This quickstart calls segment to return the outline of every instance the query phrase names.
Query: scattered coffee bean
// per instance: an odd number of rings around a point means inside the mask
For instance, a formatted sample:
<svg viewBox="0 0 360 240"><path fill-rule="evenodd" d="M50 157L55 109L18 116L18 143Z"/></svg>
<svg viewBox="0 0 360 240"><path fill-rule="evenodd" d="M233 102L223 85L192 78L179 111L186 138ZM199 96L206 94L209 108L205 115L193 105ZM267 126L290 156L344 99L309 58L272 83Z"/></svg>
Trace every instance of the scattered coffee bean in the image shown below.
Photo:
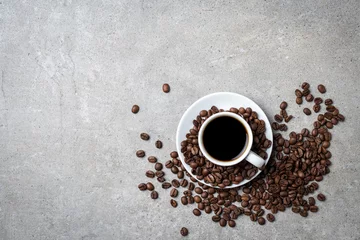
<svg viewBox="0 0 360 240"><path fill-rule="evenodd" d="M288 123L293 117L294 116L290 115L289 116L285 118L285 122Z"/></svg>
<svg viewBox="0 0 360 240"><path fill-rule="evenodd" d="M325 105L332 105L333 104L333 100L331 99L326 99L325 101Z"/></svg>
<svg viewBox="0 0 360 240"><path fill-rule="evenodd" d="M304 108L303 111L306 115L310 115L311 114L311 110L308 108Z"/></svg>
<svg viewBox="0 0 360 240"><path fill-rule="evenodd" d="M314 103L317 105L321 105L319 104L323 103L323 99L319 97L318 97L314 99Z"/></svg>
<svg viewBox="0 0 360 240"><path fill-rule="evenodd" d="M180 231L180 234L183 236L187 236L188 234L188 229L186 227L182 227Z"/></svg>
<svg viewBox="0 0 360 240"><path fill-rule="evenodd" d="M324 85L320 84L319 83L318 87L317 87L319 92L323 94L324 93L326 92L326 89Z"/></svg>
<svg viewBox="0 0 360 240"><path fill-rule="evenodd" d="M146 141L147 140L151 139L150 138L150 136L146 133L141 133L140 136L141 139Z"/></svg>
<svg viewBox="0 0 360 240"><path fill-rule="evenodd" d="M180 186L180 182L178 180L174 179L173 178L172 182L171 182L173 187L178 188Z"/></svg>
<svg viewBox="0 0 360 240"><path fill-rule="evenodd" d="M187 205L188 204L188 200L186 196L182 196L181 198L181 202L183 205Z"/></svg>
<svg viewBox="0 0 360 240"><path fill-rule="evenodd" d="M312 94L308 94L305 98L306 101L308 102L312 102L314 98Z"/></svg>
<svg viewBox="0 0 360 240"><path fill-rule="evenodd" d="M303 101L301 97L297 97L296 99L296 103L299 105L303 103Z"/></svg>
<svg viewBox="0 0 360 240"><path fill-rule="evenodd" d="M163 164L158 162L156 163L154 169L155 167L155 170L159 171L163 169Z"/></svg>
<svg viewBox="0 0 360 240"><path fill-rule="evenodd" d="M300 214L302 217L307 217L308 215L308 211L302 210L301 209Z"/></svg>
<svg viewBox="0 0 360 240"><path fill-rule="evenodd" d="M273 214L269 213L266 215L266 219L270 222L274 222L275 220L275 216Z"/></svg>
<svg viewBox="0 0 360 240"><path fill-rule="evenodd" d="M303 88L301 89L309 89L310 85L309 83L305 82L303 82L301 87Z"/></svg>
<svg viewBox="0 0 360 240"><path fill-rule="evenodd" d="M219 222L219 223L221 227L225 227L227 222L224 218L221 218Z"/></svg>
<svg viewBox="0 0 360 240"><path fill-rule="evenodd" d="M175 174L176 174L180 171L179 170L176 166L172 166L174 167L171 167L171 172Z"/></svg>
<svg viewBox="0 0 360 240"><path fill-rule="evenodd" d="M165 163L165 167L169 169L171 169L174 165L172 161L170 160L169 160Z"/></svg>
<svg viewBox="0 0 360 240"><path fill-rule="evenodd" d="M156 171L155 174L156 177L163 177L165 174L165 172L161 171Z"/></svg>
<svg viewBox="0 0 360 240"><path fill-rule="evenodd" d="M147 190L151 191L154 190L154 185L150 182L149 182L146 184Z"/></svg>
<svg viewBox="0 0 360 240"><path fill-rule="evenodd" d="M162 89L164 93L166 93L170 92L170 88L169 84L163 84Z"/></svg>
<svg viewBox="0 0 360 240"><path fill-rule="evenodd" d="M299 89L296 89L295 92L296 97L298 98L302 98L303 94L302 93Z"/></svg>
<svg viewBox="0 0 360 240"><path fill-rule="evenodd" d="M266 222L265 218L261 217L259 217L258 220L258 222L260 225L264 225Z"/></svg>
<svg viewBox="0 0 360 240"><path fill-rule="evenodd" d="M271 125L272 129L274 130L278 130L279 128L279 124L277 122L273 122Z"/></svg>
<svg viewBox="0 0 360 240"><path fill-rule="evenodd" d="M178 157L178 153L175 151L174 151L170 153L170 157L173 158L177 158Z"/></svg>
<svg viewBox="0 0 360 240"><path fill-rule="evenodd" d="M236 222L233 220L229 220L228 222L228 226L231 227L235 227L236 226Z"/></svg>
<svg viewBox="0 0 360 240"><path fill-rule="evenodd" d="M138 105L133 105L132 110L131 109L132 113L134 113L135 114L139 112L139 108L140 109Z"/></svg>
<svg viewBox="0 0 360 240"><path fill-rule="evenodd" d="M147 185L144 183L140 183L138 186L138 187L140 191L144 191L147 190Z"/></svg>
<svg viewBox="0 0 360 240"><path fill-rule="evenodd" d="M288 106L287 102L283 101L280 105L280 109L285 110L287 107Z"/></svg>
<svg viewBox="0 0 360 240"><path fill-rule="evenodd" d="M217 222L219 222L221 218L220 216L216 215L215 214L212 218L212 221Z"/></svg>
<svg viewBox="0 0 360 240"><path fill-rule="evenodd" d="M145 175L149 178L154 178L155 177L155 173L153 171L149 170L145 172L147 173Z"/></svg>
<svg viewBox="0 0 360 240"><path fill-rule="evenodd" d="M320 105L315 104L313 107L313 111L316 113L318 113L319 112L321 108Z"/></svg>
<svg viewBox="0 0 360 240"><path fill-rule="evenodd" d="M286 124L280 124L279 126L279 130L282 131L287 131L288 128Z"/></svg>
<svg viewBox="0 0 360 240"><path fill-rule="evenodd" d="M148 159L149 162L152 163L156 163L157 162L157 158L154 156L149 156Z"/></svg>
<svg viewBox="0 0 360 240"><path fill-rule="evenodd" d="M171 187L172 186L171 183L167 182L163 182L165 183L162 183L162 187L163 189L167 189Z"/></svg>
<svg viewBox="0 0 360 240"><path fill-rule="evenodd" d="M136 152L136 156L140 158L143 158L145 155L145 151L141 150L139 150Z"/></svg>
<svg viewBox="0 0 360 240"><path fill-rule="evenodd" d="M317 195L317 199L320 201L325 201L326 199L325 195L321 193Z"/></svg>
<svg viewBox="0 0 360 240"><path fill-rule="evenodd" d="M175 208L178 206L177 201L173 199L171 199L170 202L171 206Z"/></svg>
<svg viewBox="0 0 360 240"><path fill-rule="evenodd" d="M158 139L155 143L156 148L161 149L163 145L161 141L159 140Z"/></svg>
<svg viewBox="0 0 360 240"><path fill-rule="evenodd" d="M163 177L157 177L157 181L161 183L165 182L165 178Z"/></svg>
<svg viewBox="0 0 360 240"><path fill-rule="evenodd" d="M182 179L180 182L180 184L182 187L186 187L188 185L188 181L186 179Z"/></svg>
<svg viewBox="0 0 360 240"><path fill-rule="evenodd" d="M275 121L279 122L279 123L283 121L283 117L281 115L277 114L274 116Z"/></svg>
<svg viewBox="0 0 360 240"><path fill-rule="evenodd" d="M175 188L173 188L170 192L170 196L174 198L177 197L178 193L178 190Z"/></svg>
<svg viewBox="0 0 360 240"><path fill-rule="evenodd" d="M310 94L310 90L308 89L304 89L302 92L303 96L305 96L305 97Z"/></svg>
<svg viewBox="0 0 360 240"><path fill-rule="evenodd" d="M196 216L200 216L201 215L201 211L199 209L195 208L193 211L193 214Z"/></svg>
<svg viewBox="0 0 360 240"><path fill-rule="evenodd" d="M156 191L152 191L151 194L151 198L153 199L157 199L158 197L158 192Z"/></svg>

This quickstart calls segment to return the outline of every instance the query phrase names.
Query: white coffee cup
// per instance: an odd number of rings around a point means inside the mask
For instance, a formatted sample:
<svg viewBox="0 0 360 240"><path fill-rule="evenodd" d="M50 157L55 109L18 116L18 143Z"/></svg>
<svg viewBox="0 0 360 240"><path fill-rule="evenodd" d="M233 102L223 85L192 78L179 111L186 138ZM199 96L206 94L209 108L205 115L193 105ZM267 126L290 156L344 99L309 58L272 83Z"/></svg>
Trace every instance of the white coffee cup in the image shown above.
<svg viewBox="0 0 360 240"><path fill-rule="evenodd" d="M245 159L256 167L261 168L265 163L264 159L255 153L251 151L251 149L253 142L253 135L250 127L248 123L239 115L234 113L228 112L220 112L209 117L202 125L199 131L198 140L199 146L202 153L207 159L215 164L222 166L231 166L241 162ZM239 121L244 127L247 133L247 137L245 146L243 148L240 153L236 158L226 161L219 160L211 156L206 150L204 144L203 138L204 132L209 123L216 119L221 117L230 117L235 119Z"/></svg>

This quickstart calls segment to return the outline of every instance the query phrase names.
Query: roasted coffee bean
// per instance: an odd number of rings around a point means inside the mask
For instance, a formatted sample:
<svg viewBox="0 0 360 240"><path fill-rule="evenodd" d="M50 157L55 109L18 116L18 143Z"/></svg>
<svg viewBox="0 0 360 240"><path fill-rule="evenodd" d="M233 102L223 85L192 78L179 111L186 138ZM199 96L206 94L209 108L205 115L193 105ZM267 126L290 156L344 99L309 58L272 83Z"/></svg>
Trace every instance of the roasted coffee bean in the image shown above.
<svg viewBox="0 0 360 240"><path fill-rule="evenodd" d="M181 198L181 202L183 205L187 205L188 204L188 200L186 196L182 196Z"/></svg>
<svg viewBox="0 0 360 240"><path fill-rule="evenodd" d="M161 149L163 145L161 141L159 140L158 139L155 143L156 148Z"/></svg>
<svg viewBox="0 0 360 240"><path fill-rule="evenodd" d="M196 216L200 216L201 215L201 211L199 209L195 208L194 210L193 208L193 214Z"/></svg>
<svg viewBox="0 0 360 240"><path fill-rule="evenodd" d="M212 216L212 221L217 222L219 222L221 218L221 217L217 215L213 215L215 216Z"/></svg>
<svg viewBox="0 0 360 240"><path fill-rule="evenodd" d="M303 103L302 97L297 97L296 99L296 103L299 105Z"/></svg>
<svg viewBox="0 0 360 240"><path fill-rule="evenodd" d="M283 121L283 117L281 115L277 114L274 116L275 121L279 122L279 123Z"/></svg>
<svg viewBox="0 0 360 240"><path fill-rule="evenodd" d="M157 199L158 197L158 192L156 191L152 191L151 194L151 198L153 199Z"/></svg>
<svg viewBox="0 0 360 240"><path fill-rule="evenodd" d="M173 187L178 188L180 186L180 182L178 180L174 179L173 178L172 182L171 182Z"/></svg>
<svg viewBox="0 0 360 240"><path fill-rule="evenodd" d="M266 222L265 218L261 217L259 217L258 220L258 222L260 225L264 225Z"/></svg>
<svg viewBox="0 0 360 240"><path fill-rule="evenodd" d="M301 209L298 207L294 207L296 206L292 207L292 211L295 213L299 213Z"/></svg>
<svg viewBox="0 0 360 240"><path fill-rule="evenodd" d="M178 193L178 190L175 188L173 188L170 192L170 196L174 198L177 197Z"/></svg>
<svg viewBox="0 0 360 240"><path fill-rule="evenodd" d="M313 111L316 113L318 113L320 111L321 107L320 105L315 104L313 107Z"/></svg>
<svg viewBox="0 0 360 240"><path fill-rule="evenodd" d="M270 222L274 222L275 220L275 216L273 214L269 213L266 215L266 219Z"/></svg>
<svg viewBox="0 0 360 240"><path fill-rule="evenodd" d="M155 174L156 177L163 177L165 174L165 172L161 171L156 171Z"/></svg>
<svg viewBox="0 0 360 240"><path fill-rule="evenodd" d="M188 234L188 229L186 227L182 227L180 231L180 234L183 236L187 236Z"/></svg>
<svg viewBox="0 0 360 240"><path fill-rule="evenodd" d="M162 187L163 189L167 189L171 187L172 186L171 183L167 182L163 182L165 183L162 183Z"/></svg>
<svg viewBox="0 0 360 240"><path fill-rule="evenodd" d="M176 166L172 166L174 167L171 167L171 172L175 174L176 174L180 171L179 170Z"/></svg>
<svg viewBox="0 0 360 240"><path fill-rule="evenodd" d="M161 182L165 182L165 178L163 177L159 177L158 176L157 181L163 183Z"/></svg>
<svg viewBox="0 0 360 240"><path fill-rule="evenodd" d="M219 223L221 227L225 227L227 223L227 221L225 219L221 218L219 222Z"/></svg>
<svg viewBox="0 0 360 240"><path fill-rule="evenodd" d="M314 103L317 105L321 105L319 104L323 103L323 99L319 97L318 97L314 99Z"/></svg>
<svg viewBox="0 0 360 240"><path fill-rule="evenodd" d="M306 115L310 115L311 114L311 110L308 108L304 108L303 111Z"/></svg>
<svg viewBox="0 0 360 240"><path fill-rule="evenodd" d="M305 82L303 82L301 86L303 90L304 89L309 89L310 85L309 83Z"/></svg>
<svg viewBox="0 0 360 240"><path fill-rule="evenodd" d="M157 164L156 162L154 169L155 167L155 170L159 171L163 169L163 167L162 163L157 162Z"/></svg>
<svg viewBox="0 0 360 240"><path fill-rule="evenodd" d="M309 89L305 89L302 91L302 95L306 97L306 96L310 94L310 90Z"/></svg>
<svg viewBox="0 0 360 240"><path fill-rule="evenodd" d="M173 199L171 199L170 202L171 206L175 208L178 206L177 201Z"/></svg>
<svg viewBox="0 0 360 240"><path fill-rule="evenodd" d="M280 105L280 109L285 110L287 107L288 106L287 102L283 101Z"/></svg>
<svg viewBox="0 0 360 240"><path fill-rule="evenodd" d="M294 116L290 115L289 116L285 118L285 122L288 123L293 117Z"/></svg>
<svg viewBox="0 0 360 240"><path fill-rule="evenodd" d="M141 133L140 136L141 139L146 141L150 139L150 136L146 133Z"/></svg>
<svg viewBox="0 0 360 240"><path fill-rule="evenodd" d="M138 105L133 105L132 110L131 109L132 113L134 113L135 114L139 112L139 108L140 109Z"/></svg>
<svg viewBox="0 0 360 240"><path fill-rule="evenodd" d="M286 124L280 124L279 126L279 130L282 131L287 131L288 128Z"/></svg>
<svg viewBox="0 0 360 240"><path fill-rule="evenodd" d="M191 191L194 190L195 186L194 183L190 182L189 185L188 189Z"/></svg>
<svg viewBox="0 0 360 240"><path fill-rule="evenodd" d="M170 168L172 168L174 164L173 163L171 160L169 160L165 163L165 167L169 169Z"/></svg>
<svg viewBox="0 0 360 240"><path fill-rule="evenodd" d="M236 226L236 222L233 220L229 220L228 222L228 226L231 227L235 227Z"/></svg>
<svg viewBox="0 0 360 240"><path fill-rule="evenodd" d="M272 129L274 130L278 130L279 128L279 124L277 122L273 122L271 125Z"/></svg>
<svg viewBox="0 0 360 240"><path fill-rule="evenodd" d="M149 182L145 185L147 186L147 190L151 191L154 190L154 185L150 182Z"/></svg>
<svg viewBox="0 0 360 240"><path fill-rule="evenodd" d="M175 151L174 151L170 153L170 157L173 158L177 158L178 157L178 153Z"/></svg>
<svg viewBox="0 0 360 240"><path fill-rule="evenodd" d="M325 105L332 105L333 104L333 100L331 99L326 99L325 101Z"/></svg>
<svg viewBox="0 0 360 240"><path fill-rule="evenodd" d="M304 210L302 210L301 209L300 214L302 217L307 217L308 216L308 212Z"/></svg>
<svg viewBox="0 0 360 240"><path fill-rule="evenodd" d="M302 92L298 89L296 89L295 92L295 94L297 98L301 98L303 96Z"/></svg>
<svg viewBox="0 0 360 240"><path fill-rule="evenodd" d="M312 94L308 94L305 98L305 99L307 102L311 102L315 99L314 98Z"/></svg>
<svg viewBox="0 0 360 240"><path fill-rule="evenodd" d="M317 88L320 93L322 93L322 94L326 92L326 89L324 85L320 84L319 84Z"/></svg>
<svg viewBox="0 0 360 240"><path fill-rule="evenodd" d="M148 159L149 162L152 163L156 163L157 162L157 158L154 156L149 156Z"/></svg>
<svg viewBox="0 0 360 240"><path fill-rule="evenodd" d="M177 174L178 179L183 179L184 177L184 172L183 171L179 171Z"/></svg>
<svg viewBox="0 0 360 240"><path fill-rule="evenodd" d="M139 150L136 152L136 156L140 158L143 158L145 155L145 151L141 150Z"/></svg>
<svg viewBox="0 0 360 240"><path fill-rule="evenodd" d="M138 186L138 187L140 191L144 191L147 190L147 185L144 183L140 183Z"/></svg>
<svg viewBox="0 0 360 240"><path fill-rule="evenodd" d="M154 178L155 177L155 173L153 171L149 170L147 171L146 171L145 175L149 178Z"/></svg>
<svg viewBox="0 0 360 240"><path fill-rule="evenodd" d="M188 181L186 179L182 179L180 182L180 184L182 187L186 187L188 185Z"/></svg>
<svg viewBox="0 0 360 240"><path fill-rule="evenodd" d="M325 195L321 193L317 195L317 199L320 201L325 201L326 199Z"/></svg>
<svg viewBox="0 0 360 240"><path fill-rule="evenodd" d="M162 89L164 93L169 93L170 92L170 88L169 84L165 83L167 84L163 84Z"/></svg>

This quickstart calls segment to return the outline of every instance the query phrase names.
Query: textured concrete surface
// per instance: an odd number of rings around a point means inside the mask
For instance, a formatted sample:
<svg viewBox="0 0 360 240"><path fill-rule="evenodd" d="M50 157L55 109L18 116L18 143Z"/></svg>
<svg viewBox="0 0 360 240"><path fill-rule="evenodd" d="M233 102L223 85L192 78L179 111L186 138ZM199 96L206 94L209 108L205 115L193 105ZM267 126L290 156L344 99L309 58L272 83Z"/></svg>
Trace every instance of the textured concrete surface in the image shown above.
<svg viewBox="0 0 360 240"><path fill-rule="evenodd" d="M114 0L94 1L57 0L51 1L17 1L1 0L0 5L0 67L1 71L0 114L0 239L10 240L51 239L180 239L179 229L185 225L190 231L189 239L360 239L359 180L359 107L360 1L214 1L118 1ZM145 149L148 155L156 155L164 163L168 158L168 153L175 148L175 131L181 115L192 102L204 95L219 91L232 91L248 96L260 105L270 117L277 112L279 103L283 100L290 101L289 112L297 117L288 126L293 130L309 127L314 117L306 117L294 101L294 89L305 80L313 86L322 82L329 88L326 97L332 97L347 118L346 122L333 129L331 172L321 184L320 188L329 198L319 205L320 211L304 219L287 211L278 215L275 223L262 226L252 223L245 217L238 219L236 229L221 228L211 222L210 216L193 217L191 206L181 206L174 210L170 207L168 193L160 189L160 199L152 201L148 194L137 190L137 184L147 180L143 173L152 166L145 160L135 158L135 149ZM139 133L143 131L150 132L151 142L140 141ZM171 85L171 93L163 94L160 88L165 81ZM164 141L164 148L160 151L153 146L157 138ZM135 103L141 106L139 114L133 115L130 110Z"/></svg>

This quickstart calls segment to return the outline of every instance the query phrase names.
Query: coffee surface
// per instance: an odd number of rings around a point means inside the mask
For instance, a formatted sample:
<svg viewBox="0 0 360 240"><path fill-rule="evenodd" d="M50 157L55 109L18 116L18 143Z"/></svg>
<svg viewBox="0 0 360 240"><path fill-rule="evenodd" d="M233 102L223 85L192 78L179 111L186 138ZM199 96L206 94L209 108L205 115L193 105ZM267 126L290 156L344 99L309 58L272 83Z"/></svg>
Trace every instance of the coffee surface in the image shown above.
<svg viewBox="0 0 360 240"><path fill-rule="evenodd" d="M226 116L220 117L213 120L207 125L204 131L203 138L204 146L207 152L214 158L221 161L230 161L239 156L242 152L246 145L247 141L247 133L245 128L241 122L234 118Z"/></svg>

